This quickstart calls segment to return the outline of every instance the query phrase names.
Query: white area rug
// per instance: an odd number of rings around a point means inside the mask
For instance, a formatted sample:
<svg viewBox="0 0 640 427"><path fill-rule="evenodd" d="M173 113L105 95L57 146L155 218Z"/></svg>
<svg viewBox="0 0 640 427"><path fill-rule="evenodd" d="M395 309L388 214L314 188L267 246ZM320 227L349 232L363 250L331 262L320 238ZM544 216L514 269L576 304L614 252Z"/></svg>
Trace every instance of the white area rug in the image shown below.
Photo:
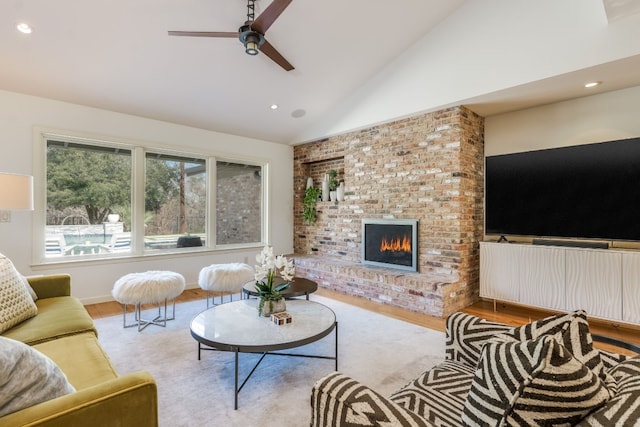
<svg viewBox="0 0 640 427"><path fill-rule="evenodd" d="M120 374L147 369L154 377L158 385L160 426L165 427L218 425L227 426L296 426L308 426L310 418L310 391L316 381L334 369L334 360L267 356L239 394L238 410L233 409L234 355L228 352L206 351L202 353L202 360L197 361L197 343L190 335L189 327L191 319L206 308L206 302L202 300L176 305L176 320L169 321L166 328L151 325L138 334L137 328L122 329L122 315L96 320L100 341ZM326 305L335 311L339 325L339 370L369 386L384 395L389 395L419 375L444 359L444 334L323 297L312 295L311 299ZM290 351L308 354L333 355L335 335L331 334L319 341ZM246 376L260 355L240 354L240 381Z"/></svg>

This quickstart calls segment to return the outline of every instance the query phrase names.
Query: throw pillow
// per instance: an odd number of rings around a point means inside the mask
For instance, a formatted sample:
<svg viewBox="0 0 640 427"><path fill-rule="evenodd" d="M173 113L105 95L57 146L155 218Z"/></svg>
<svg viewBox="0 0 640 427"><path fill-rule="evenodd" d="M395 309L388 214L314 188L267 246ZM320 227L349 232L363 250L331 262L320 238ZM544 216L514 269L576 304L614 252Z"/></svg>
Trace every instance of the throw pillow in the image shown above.
<svg viewBox="0 0 640 427"><path fill-rule="evenodd" d="M564 332L567 328L569 324L574 318L577 315L584 312L577 311L572 313L563 313L541 319L513 329L500 335L499 337L507 338L511 338L512 341L521 341L532 340L545 335L553 335L559 332Z"/></svg>
<svg viewBox="0 0 640 427"><path fill-rule="evenodd" d="M599 351L593 347L593 340L589 330L586 312L582 310L578 310L571 313L555 315L514 329L509 332L498 335L493 339L505 341L518 341L533 340L545 335L552 336L576 357L580 361L602 379L613 395L615 395L616 383L611 376L606 373Z"/></svg>
<svg viewBox="0 0 640 427"><path fill-rule="evenodd" d="M611 369L615 367L619 364L629 359L629 356L624 355L601 349L598 349L602 361L606 372L610 372Z"/></svg>
<svg viewBox="0 0 640 427"><path fill-rule="evenodd" d="M2 255L0 255L0 334L15 325L37 314L37 307L33 299L25 287L20 275L10 260Z"/></svg>
<svg viewBox="0 0 640 427"><path fill-rule="evenodd" d="M462 312L456 312L447 317L446 324L446 345L445 350L446 356L446 360L450 360L463 363L470 367L475 368L479 360L482 347L489 339L501 333L511 331L514 327L503 324L490 321Z"/></svg>
<svg viewBox="0 0 640 427"><path fill-rule="evenodd" d="M640 425L640 356L625 360L609 371L618 382L618 393L604 406L580 422L579 426L590 426L605 427L614 426L619 427L636 426Z"/></svg>
<svg viewBox="0 0 640 427"><path fill-rule="evenodd" d="M624 360L618 364L608 371L617 381L622 381L629 378L635 377L640 379L640 356L636 356L634 357L629 357Z"/></svg>
<svg viewBox="0 0 640 427"><path fill-rule="evenodd" d="M474 426L522 425L574 425L592 411L605 403L609 397L609 393L595 373L579 361L562 345L550 336L544 336L535 340L520 342L490 342L485 345L463 410L462 420L465 425Z"/></svg>
<svg viewBox="0 0 640 427"><path fill-rule="evenodd" d="M51 359L26 344L4 337L0 337L0 416L2 416L75 391L64 374Z"/></svg>
<svg viewBox="0 0 640 427"><path fill-rule="evenodd" d="M20 277L23 283L29 294L35 302L36 300L37 302L38 297L36 293L31 286L27 278L24 276L20 274Z"/></svg>

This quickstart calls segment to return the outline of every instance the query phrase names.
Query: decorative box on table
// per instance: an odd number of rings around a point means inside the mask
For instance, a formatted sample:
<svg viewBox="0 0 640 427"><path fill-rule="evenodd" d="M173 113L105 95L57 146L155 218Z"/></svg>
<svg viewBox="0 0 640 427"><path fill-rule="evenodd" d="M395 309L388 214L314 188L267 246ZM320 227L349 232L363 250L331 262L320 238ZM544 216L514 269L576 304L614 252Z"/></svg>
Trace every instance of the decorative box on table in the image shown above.
<svg viewBox="0 0 640 427"><path fill-rule="evenodd" d="M276 324L278 325L282 325L292 323L292 317L289 313L285 312L277 312L279 313L274 313L270 316L272 321Z"/></svg>

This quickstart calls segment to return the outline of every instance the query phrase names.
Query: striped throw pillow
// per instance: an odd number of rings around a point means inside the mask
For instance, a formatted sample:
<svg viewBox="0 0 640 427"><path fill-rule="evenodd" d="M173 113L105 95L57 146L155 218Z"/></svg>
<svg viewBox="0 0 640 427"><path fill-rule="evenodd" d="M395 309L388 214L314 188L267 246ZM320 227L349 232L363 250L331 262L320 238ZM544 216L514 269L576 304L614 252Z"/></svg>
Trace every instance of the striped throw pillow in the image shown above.
<svg viewBox="0 0 640 427"><path fill-rule="evenodd" d="M484 346L463 411L462 420L465 425L474 426L528 425L574 425L595 409L605 404L609 398L609 392L597 375L571 354L563 345L547 334L535 340L520 342L489 342Z"/></svg>

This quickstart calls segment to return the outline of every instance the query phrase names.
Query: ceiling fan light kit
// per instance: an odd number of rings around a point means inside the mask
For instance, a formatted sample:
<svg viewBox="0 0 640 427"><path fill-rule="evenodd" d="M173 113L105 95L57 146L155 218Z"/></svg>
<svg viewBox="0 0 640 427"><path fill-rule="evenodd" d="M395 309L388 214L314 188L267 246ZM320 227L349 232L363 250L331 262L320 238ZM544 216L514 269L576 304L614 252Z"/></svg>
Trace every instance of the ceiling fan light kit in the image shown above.
<svg viewBox="0 0 640 427"><path fill-rule="evenodd" d="M250 25L245 25L239 29L239 38L245 48L245 52L250 55L257 55L259 52L259 48L264 44L265 40L261 34L251 30Z"/></svg>
<svg viewBox="0 0 640 427"><path fill-rule="evenodd" d="M293 0L275 0L262 12L258 18L254 20L255 0L247 0L247 19L243 26L241 26L237 32L214 32L192 31L169 31L168 34L174 36L210 37L223 38L238 37L244 47L247 54L254 56L261 52L288 72L295 68L265 39L265 34L268 29Z"/></svg>

